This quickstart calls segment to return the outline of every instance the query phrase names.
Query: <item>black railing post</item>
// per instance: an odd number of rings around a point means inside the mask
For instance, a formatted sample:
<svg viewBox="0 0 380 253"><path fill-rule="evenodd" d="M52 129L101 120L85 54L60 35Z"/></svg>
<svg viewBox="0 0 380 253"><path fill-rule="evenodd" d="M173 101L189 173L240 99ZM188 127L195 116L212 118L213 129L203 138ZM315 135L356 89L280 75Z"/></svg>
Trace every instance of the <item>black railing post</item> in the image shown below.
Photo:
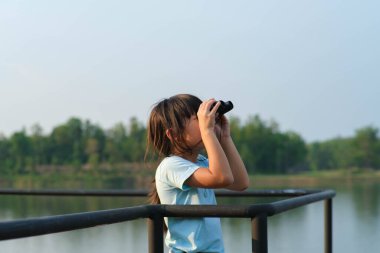
<svg viewBox="0 0 380 253"><path fill-rule="evenodd" d="M333 240L332 229L332 200L331 198L324 200L324 212L325 212L324 216L325 236L325 253L332 253L332 244Z"/></svg>
<svg viewBox="0 0 380 253"><path fill-rule="evenodd" d="M267 253L268 251L268 247L267 226L267 215L265 214L258 214L260 215L256 216L251 220L252 224L252 252L255 253Z"/></svg>
<svg viewBox="0 0 380 253"><path fill-rule="evenodd" d="M159 216L160 215L157 215L150 217L147 222L148 224L148 234L149 246L148 244L149 249L149 253L162 253L164 252L163 239L163 217Z"/></svg>

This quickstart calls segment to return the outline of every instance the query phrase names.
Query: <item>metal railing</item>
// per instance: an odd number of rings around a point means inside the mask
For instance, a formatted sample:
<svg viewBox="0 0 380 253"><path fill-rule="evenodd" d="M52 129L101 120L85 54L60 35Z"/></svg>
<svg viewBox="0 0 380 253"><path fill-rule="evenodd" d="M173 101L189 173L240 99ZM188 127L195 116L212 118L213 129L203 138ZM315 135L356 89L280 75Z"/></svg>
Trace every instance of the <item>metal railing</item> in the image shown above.
<svg viewBox="0 0 380 253"><path fill-rule="evenodd" d="M324 249L325 253L332 253L332 199L335 195L335 191L331 190L254 190L242 192L222 191L216 191L216 195L222 197L291 197L269 203L245 205L147 205L91 212L87 212L18 220L0 222L0 240L20 238L62 232L127 221L142 218L148 219L148 229L149 253L164 253L163 238L164 217L228 217L251 218L252 236L252 253L268 253L268 217L315 202L324 200L324 224L325 228ZM120 190L93 191L77 190L70 191L54 190L10 190L2 189L0 194L13 195L76 196L118 196L147 197L147 191L131 190L124 191Z"/></svg>

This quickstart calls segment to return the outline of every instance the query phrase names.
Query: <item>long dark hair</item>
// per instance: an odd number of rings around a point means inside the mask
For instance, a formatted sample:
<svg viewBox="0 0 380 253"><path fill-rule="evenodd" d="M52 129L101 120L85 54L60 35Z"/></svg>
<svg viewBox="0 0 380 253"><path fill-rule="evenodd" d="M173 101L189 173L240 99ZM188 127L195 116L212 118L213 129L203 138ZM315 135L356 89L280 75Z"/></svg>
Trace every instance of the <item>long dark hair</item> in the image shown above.
<svg viewBox="0 0 380 253"><path fill-rule="evenodd" d="M184 140L183 131L186 125L186 123L192 116L196 114L202 101L195 96L188 94L179 94L166 99L164 99L155 104L150 114L147 126L147 145L145 157L147 159L149 152L157 155L159 159L166 157L173 154L174 150L181 153L191 153L192 149L188 146ZM156 188L155 180L153 180L149 198L151 204L160 204L160 200ZM167 129L176 138L169 138L166 133Z"/></svg>

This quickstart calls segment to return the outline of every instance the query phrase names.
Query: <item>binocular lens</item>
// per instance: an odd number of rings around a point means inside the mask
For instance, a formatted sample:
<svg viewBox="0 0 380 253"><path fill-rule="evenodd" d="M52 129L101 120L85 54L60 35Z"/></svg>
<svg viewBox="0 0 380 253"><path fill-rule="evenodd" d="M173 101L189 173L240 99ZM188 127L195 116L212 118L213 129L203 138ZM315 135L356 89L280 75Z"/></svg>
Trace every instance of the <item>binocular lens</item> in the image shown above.
<svg viewBox="0 0 380 253"><path fill-rule="evenodd" d="M221 103L217 111L219 115L222 115L228 112L233 109L233 103L231 101L227 101L225 102L220 100ZM210 111L213 107L214 107L216 103L214 103L211 107Z"/></svg>

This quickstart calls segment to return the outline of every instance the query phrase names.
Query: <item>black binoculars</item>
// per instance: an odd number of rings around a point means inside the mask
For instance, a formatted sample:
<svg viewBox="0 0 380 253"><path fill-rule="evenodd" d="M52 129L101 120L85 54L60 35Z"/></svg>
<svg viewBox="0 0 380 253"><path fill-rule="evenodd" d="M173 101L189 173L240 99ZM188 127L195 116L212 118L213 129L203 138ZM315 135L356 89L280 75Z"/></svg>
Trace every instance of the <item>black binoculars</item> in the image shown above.
<svg viewBox="0 0 380 253"><path fill-rule="evenodd" d="M220 101L221 103L217 111L217 112L220 116L228 112L233 109L233 103L231 101L227 101L225 102L221 100ZM215 102L211 107L210 111L214 107L217 102Z"/></svg>

